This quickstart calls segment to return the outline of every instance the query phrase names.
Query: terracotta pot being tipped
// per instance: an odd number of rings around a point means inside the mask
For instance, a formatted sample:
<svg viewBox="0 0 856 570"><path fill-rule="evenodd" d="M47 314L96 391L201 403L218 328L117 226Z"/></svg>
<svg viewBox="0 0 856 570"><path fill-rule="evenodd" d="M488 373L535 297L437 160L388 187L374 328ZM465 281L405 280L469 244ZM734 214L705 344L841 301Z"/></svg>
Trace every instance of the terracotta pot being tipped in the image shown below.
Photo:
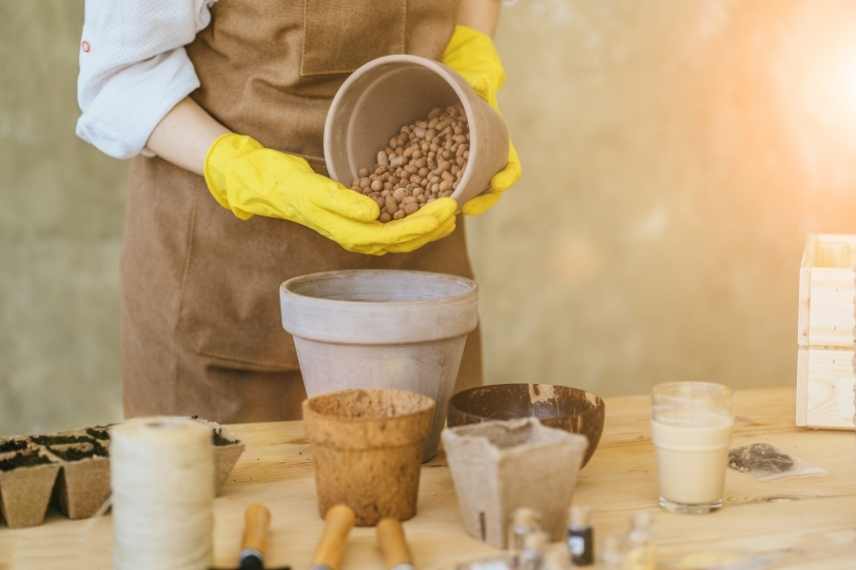
<svg viewBox="0 0 856 570"><path fill-rule="evenodd" d="M390 517L402 521L412 518L416 513L423 442L428 434L435 407L434 401L426 396L401 390L345 390L308 399L302 404L307 437L312 444L319 512L323 518L332 506L344 503L355 512L357 526L373 526L383 518Z"/></svg>
<svg viewBox="0 0 856 570"><path fill-rule="evenodd" d="M370 61L353 72L336 93L326 119L324 134L324 152L327 169L331 177L349 186L361 168L373 168L377 154L403 126L425 118L433 108L461 103L465 111L470 133L469 158L461 178L452 196L461 204L486 190L492 177L507 164L509 145L508 131L502 118L455 72L437 61L413 55L389 55Z"/></svg>
<svg viewBox="0 0 856 570"><path fill-rule="evenodd" d="M309 396L350 388L391 388L416 392L429 397L437 402L431 431L425 442L424 460L435 456L441 430L445 424L446 404L454 389L467 336L478 324L477 285L472 280L455 276L417 271L354 270L311 274L284 282L280 289L283 327L293 335L305 387Z"/></svg>

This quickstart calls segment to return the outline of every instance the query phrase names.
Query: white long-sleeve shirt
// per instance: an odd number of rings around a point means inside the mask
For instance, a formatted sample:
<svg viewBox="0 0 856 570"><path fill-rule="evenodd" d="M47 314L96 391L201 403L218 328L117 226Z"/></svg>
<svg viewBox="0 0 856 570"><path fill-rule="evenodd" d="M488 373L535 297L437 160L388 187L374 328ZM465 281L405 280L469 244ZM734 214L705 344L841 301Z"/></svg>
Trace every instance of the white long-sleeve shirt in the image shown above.
<svg viewBox="0 0 856 570"><path fill-rule="evenodd" d="M84 24L79 56L78 101L82 112L76 127L77 135L107 154L117 158L129 158L142 152L150 135L161 119L179 102L199 86L199 80L184 47L193 41L197 33L208 25L211 18L210 7L217 0L86 0Z"/></svg>

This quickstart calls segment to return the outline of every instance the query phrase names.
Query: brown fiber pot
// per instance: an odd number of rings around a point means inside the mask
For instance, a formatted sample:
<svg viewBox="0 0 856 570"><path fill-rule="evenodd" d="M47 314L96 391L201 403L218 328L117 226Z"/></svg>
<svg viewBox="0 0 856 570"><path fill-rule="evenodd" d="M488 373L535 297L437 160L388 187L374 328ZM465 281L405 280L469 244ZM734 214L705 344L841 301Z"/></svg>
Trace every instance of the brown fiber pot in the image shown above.
<svg viewBox="0 0 856 570"><path fill-rule="evenodd" d="M355 512L357 526L374 526L383 518L390 517L403 521L412 518L416 513L423 444L429 432L436 404L431 398L411 392L396 390L369 390L355 389L320 395L303 402L303 412L306 434L312 445L319 513L323 519L330 507L343 502Z"/></svg>
<svg viewBox="0 0 856 570"><path fill-rule="evenodd" d="M509 145L508 131L503 119L455 72L437 61L413 55L389 55L370 61L353 72L336 93L326 119L324 135L324 155L330 177L349 186L361 168L374 168L377 154L404 125L424 119L433 108L461 103L465 111L470 133L469 161L452 196L461 204L487 190L491 178L507 164Z"/></svg>

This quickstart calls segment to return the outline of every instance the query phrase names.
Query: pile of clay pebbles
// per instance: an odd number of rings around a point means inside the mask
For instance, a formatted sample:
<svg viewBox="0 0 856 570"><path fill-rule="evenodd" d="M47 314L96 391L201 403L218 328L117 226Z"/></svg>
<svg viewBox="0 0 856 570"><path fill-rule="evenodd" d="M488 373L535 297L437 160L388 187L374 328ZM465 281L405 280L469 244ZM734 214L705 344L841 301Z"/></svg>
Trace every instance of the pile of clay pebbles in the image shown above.
<svg viewBox="0 0 856 570"><path fill-rule="evenodd" d="M403 126L396 135L389 139L387 146L378 152L374 169L363 168L359 170L359 178L353 181L352 189L374 199L381 208L380 221L385 222L402 218L417 211L420 207L438 198L451 196L460 180L469 156L469 133L467 119L462 106L457 105L433 109L426 119Z"/></svg>

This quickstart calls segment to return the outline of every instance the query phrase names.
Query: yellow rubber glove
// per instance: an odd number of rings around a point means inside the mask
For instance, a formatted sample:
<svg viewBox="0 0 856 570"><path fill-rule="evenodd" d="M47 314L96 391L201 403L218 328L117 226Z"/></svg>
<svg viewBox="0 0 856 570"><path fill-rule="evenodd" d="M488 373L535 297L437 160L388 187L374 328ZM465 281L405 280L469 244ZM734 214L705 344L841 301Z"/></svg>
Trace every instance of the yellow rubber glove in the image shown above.
<svg viewBox="0 0 856 570"><path fill-rule="evenodd" d="M506 79L504 69L491 37L472 28L458 25L444 51L441 61L462 76L467 83L494 109L498 112L497 93ZM514 146L510 143L508 165L492 178L490 190L468 201L463 207L463 213L471 215L481 215L497 202L503 192L509 188L521 177L521 167L518 155Z"/></svg>
<svg viewBox="0 0 856 570"><path fill-rule="evenodd" d="M363 254L380 255L391 252L409 252L448 235L455 229L456 202L450 198L435 200L407 217L384 224L378 221L379 207L375 201L313 171L307 161L301 157L266 148L251 137L229 133L217 138L207 153L204 168L205 179L210 192L221 206L232 211L238 218L245 220L257 215L286 220L301 224L336 242L346 250Z"/></svg>

